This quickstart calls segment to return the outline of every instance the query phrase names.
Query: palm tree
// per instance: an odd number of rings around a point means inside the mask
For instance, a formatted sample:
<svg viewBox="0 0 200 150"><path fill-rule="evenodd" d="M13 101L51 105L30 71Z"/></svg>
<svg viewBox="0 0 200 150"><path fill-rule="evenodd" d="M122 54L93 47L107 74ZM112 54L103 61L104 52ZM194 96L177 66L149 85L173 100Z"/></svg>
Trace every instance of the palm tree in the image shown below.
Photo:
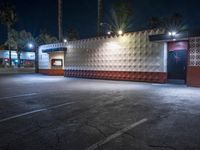
<svg viewBox="0 0 200 150"><path fill-rule="evenodd" d="M166 30L168 33L168 31L172 31L181 32L186 30L187 28L183 21L183 16L181 14L177 13L174 14L170 16L162 17L154 17L150 18L149 23L150 27L153 28L162 28Z"/></svg>
<svg viewBox="0 0 200 150"><path fill-rule="evenodd" d="M132 22L134 14L133 9L133 8L131 0L121 0L117 1L117 2L113 4L113 8L111 10L111 18L110 23L112 27L113 32L118 32L116 31L121 30L125 32L126 31L130 30L132 27Z"/></svg>
<svg viewBox="0 0 200 150"><path fill-rule="evenodd" d="M58 41L56 37L52 36L47 33L43 33L45 32L41 33L40 34L37 38L36 36L36 45L38 46L46 44L57 43Z"/></svg>
<svg viewBox="0 0 200 150"><path fill-rule="evenodd" d="M6 26L7 28L7 39L10 39L10 35L11 27L16 21L17 19L15 7L12 4L8 3L3 3L2 5L1 3L0 10L0 22ZM8 43L9 55L9 64L11 67L11 51L10 46Z"/></svg>
<svg viewBox="0 0 200 150"><path fill-rule="evenodd" d="M78 40L79 39L79 35L78 30L74 27L73 26L71 27L67 30L67 37L68 41Z"/></svg>

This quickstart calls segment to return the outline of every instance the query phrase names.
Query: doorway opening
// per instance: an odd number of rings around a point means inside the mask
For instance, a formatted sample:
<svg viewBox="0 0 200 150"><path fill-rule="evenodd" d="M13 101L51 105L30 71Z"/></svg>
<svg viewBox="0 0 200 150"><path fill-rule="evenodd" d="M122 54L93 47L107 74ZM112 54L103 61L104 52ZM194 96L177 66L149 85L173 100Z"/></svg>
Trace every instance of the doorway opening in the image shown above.
<svg viewBox="0 0 200 150"><path fill-rule="evenodd" d="M188 55L188 41L179 41L175 42L168 42L168 51L167 68L168 78L168 82L173 83L185 84L186 82L187 63Z"/></svg>

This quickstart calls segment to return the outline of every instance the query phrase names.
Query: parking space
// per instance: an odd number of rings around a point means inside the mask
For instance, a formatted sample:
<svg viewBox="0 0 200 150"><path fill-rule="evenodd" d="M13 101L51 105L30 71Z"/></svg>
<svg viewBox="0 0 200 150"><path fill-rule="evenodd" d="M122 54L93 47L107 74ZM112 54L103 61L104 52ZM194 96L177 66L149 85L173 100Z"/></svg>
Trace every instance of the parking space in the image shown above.
<svg viewBox="0 0 200 150"><path fill-rule="evenodd" d="M119 81L97 80L81 79L47 76L32 74L23 74L19 75L0 75L0 149L5 150L16 150L20 149L35 150L67 150L136 150L179 150L200 149L199 140L200 142L200 130L199 126L200 122L200 88L189 88L184 85L158 84Z"/></svg>

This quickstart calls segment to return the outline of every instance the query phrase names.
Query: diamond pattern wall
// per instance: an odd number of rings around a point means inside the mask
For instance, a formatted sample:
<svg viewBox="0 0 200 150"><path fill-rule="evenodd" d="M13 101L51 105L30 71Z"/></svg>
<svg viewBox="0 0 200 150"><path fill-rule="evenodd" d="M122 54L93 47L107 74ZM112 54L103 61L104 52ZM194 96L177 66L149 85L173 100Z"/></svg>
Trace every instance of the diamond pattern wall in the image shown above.
<svg viewBox="0 0 200 150"><path fill-rule="evenodd" d="M149 42L149 35L154 34L158 34L162 32L158 30L147 30L145 31L135 32L126 34L122 36L107 37L97 38L75 41L69 43L67 52L65 58L65 70L85 70L108 71L120 71L141 72L166 72L166 69L164 57L164 43Z"/></svg>

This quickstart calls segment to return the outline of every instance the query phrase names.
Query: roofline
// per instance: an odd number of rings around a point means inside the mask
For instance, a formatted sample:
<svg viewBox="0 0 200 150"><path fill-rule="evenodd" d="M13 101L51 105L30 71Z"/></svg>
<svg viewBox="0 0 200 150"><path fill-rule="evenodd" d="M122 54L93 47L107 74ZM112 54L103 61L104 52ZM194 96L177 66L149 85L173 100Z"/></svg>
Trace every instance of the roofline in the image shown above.
<svg viewBox="0 0 200 150"><path fill-rule="evenodd" d="M179 40L188 40L189 38L196 37L200 37L200 31L187 31L185 32L179 33L174 36L171 36L167 34L166 34L150 35L149 38L149 40L153 42L154 41L170 41L174 39Z"/></svg>

